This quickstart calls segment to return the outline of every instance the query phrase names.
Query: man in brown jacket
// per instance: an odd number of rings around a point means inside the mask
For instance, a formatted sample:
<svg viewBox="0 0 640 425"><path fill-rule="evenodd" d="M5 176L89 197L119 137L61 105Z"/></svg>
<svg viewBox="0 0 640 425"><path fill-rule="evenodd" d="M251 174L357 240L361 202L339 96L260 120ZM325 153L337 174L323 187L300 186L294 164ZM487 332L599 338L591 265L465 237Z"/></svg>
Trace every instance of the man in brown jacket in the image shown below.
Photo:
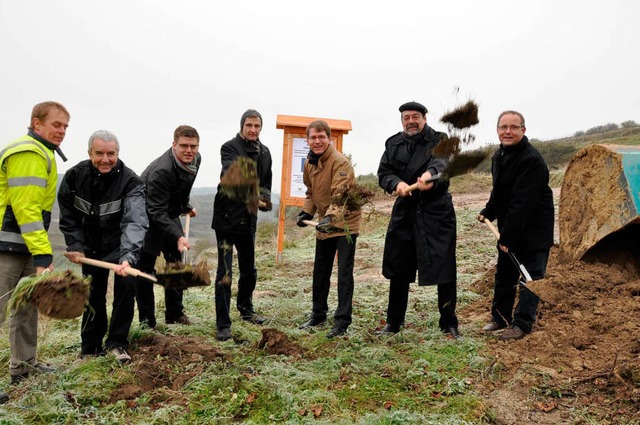
<svg viewBox="0 0 640 425"><path fill-rule="evenodd" d="M305 220L311 220L316 212L320 221L316 227L316 247L313 273L312 298L313 307L310 319L299 327L305 329L319 326L325 323L328 310L327 300L330 287L330 280L336 250L338 258L338 305L334 314L334 325L327 335L328 338L344 335L352 321L352 301L354 286L353 271L355 250L361 215L360 211L347 210L344 203L335 203L349 188L355 185L355 177L353 168L348 159L331 145L331 130L326 122L320 120L310 123L306 130L307 140L310 150L304 166L303 181L307 188L303 209L297 217L297 226L306 227Z"/></svg>

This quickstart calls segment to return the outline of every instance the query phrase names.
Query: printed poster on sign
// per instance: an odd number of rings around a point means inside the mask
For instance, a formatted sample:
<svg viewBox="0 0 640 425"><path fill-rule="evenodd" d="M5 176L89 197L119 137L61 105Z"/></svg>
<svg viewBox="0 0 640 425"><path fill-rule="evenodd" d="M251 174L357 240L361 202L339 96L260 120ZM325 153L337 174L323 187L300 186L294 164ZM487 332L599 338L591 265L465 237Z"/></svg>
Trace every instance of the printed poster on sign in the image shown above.
<svg viewBox="0 0 640 425"><path fill-rule="evenodd" d="M305 198L306 188L303 181L303 176L304 164L308 154L309 150L306 138L293 138L293 150L291 171L290 190L289 195L293 197Z"/></svg>

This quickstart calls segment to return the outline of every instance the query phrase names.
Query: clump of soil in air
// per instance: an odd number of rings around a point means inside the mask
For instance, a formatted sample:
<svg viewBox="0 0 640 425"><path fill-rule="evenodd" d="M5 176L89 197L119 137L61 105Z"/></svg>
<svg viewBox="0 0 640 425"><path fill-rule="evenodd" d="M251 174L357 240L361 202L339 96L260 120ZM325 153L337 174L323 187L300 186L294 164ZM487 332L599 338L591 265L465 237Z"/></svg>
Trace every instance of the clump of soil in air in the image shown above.
<svg viewBox="0 0 640 425"><path fill-rule="evenodd" d="M9 310L31 302L36 305L40 313L55 319L71 319L82 315L90 290L90 278L77 277L70 269L63 272L50 272L22 279L16 287L9 302Z"/></svg>
<svg viewBox="0 0 640 425"><path fill-rule="evenodd" d="M558 248L554 247L551 252L546 278L526 284L541 298L537 320L532 333L520 340L507 342L497 340L497 335L487 335L488 348L494 360L483 373L479 388L496 414L498 423L527 423L535 416L540 423L562 423L577 406L606 423L632 422L638 420L640 406L640 275L637 268L629 267L628 261L615 261L616 256L611 254L603 257L591 256L590 262L582 261L568 262L559 260ZM493 292L493 269L489 269L481 279L473 284L474 290L489 296L466 308L462 315L480 322L472 325L478 329L491 320L490 309ZM637 254L635 258L622 256L638 265ZM503 386L508 384L509 390L505 391Z"/></svg>
<svg viewBox="0 0 640 425"><path fill-rule="evenodd" d="M375 194L374 192L359 184L352 185L346 190L333 196L331 200L333 204L341 206L347 211L359 211L366 204L370 202L374 198Z"/></svg>
<svg viewBox="0 0 640 425"><path fill-rule="evenodd" d="M207 343L198 337L190 336L153 334L142 338L134 343L130 353L133 360L130 367L135 371L136 382L124 384L113 391L110 398L109 403L114 403L120 400L133 400L146 393L153 392L152 400L159 402L173 395L179 395L178 391L188 382L202 373L208 367L210 362L224 359L224 354L217 348Z"/></svg>
<svg viewBox="0 0 640 425"><path fill-rule="evenodd" d="M209 265L205 259L194 264L185 264L180 262L170 263L166 264L164 273L157 276L161 284L170 289L187 289L191 287L202 286L208 286L212 283L209 271Z"/></svg>
<svg viewBox="0 0 640 425"><path fill-rule="evenodd" d="M461 130L470 127L479 123L478 114L478 106L471 100L454 110L443 115L440 121Z"/></svg>
<svg viewBox="0 0 640 425"><path fill-rule="evenodd" d="M256 161L246 157L238 157L228 168L222 176L220 182L220 189L223 194L229 198L235 200L245 202L250 213L257 214L259 202L259 180Z"/></svg>
<svg viewBox="0 0 640 425"><path fill-rule="evenodd" d="M305 349L290 340L286 334L274 328L267 328L262 330L262 338L258 341L257 346L258 349L264 349L268 354L283 355L297 357L302 357L305 353Z"/></svg>

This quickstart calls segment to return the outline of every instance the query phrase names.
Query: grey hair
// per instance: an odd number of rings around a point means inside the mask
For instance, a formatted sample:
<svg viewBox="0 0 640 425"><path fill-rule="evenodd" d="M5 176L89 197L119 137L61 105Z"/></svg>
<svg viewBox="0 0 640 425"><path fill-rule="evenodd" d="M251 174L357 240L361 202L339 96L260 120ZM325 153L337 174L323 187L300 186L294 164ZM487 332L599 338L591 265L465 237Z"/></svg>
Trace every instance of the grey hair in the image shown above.
<svg viewBox="0 0 640 425"><path fill-rule="evenodd" d="M91 150L94 139L100 139L106 142L110 142L115 141L117 151L119 151L119 141L115 134L111 133L110 131L104 130L96 130L89 138L88 145L88 149Z"/></svg>
<svg viewBox="0 0 640 425"><path fill-rule="evenodd" d="M499 125L500 119L505 115L518 115L521 121L521 126L526 127L525 123L525 119L523 115L519 112L514 110L506 110L508 111L503 111L499 116L497 121L497 125Z"/></svg>

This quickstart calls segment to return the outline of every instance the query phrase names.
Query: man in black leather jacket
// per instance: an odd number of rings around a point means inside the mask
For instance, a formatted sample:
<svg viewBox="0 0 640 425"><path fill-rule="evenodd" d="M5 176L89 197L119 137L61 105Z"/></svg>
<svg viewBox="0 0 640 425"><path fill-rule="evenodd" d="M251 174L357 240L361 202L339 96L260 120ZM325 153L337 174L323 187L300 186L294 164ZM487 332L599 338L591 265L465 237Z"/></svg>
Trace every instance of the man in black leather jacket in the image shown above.
<svg viewBox="0 0 640 425"><path fill-rule="evenodd" d="M505 111L498 117L497 132L501 145L492 158L493 189L485 208L479 213L478 220L482 222L486 218L491 221L497 219L500 236L498 243L498 259L495 276L494 297L491 308L492 320L482 329L486 332L494 332L509 326L499 335L502 340L514 340L522 338L531 331L536 318L536 314L539 298L527 288L520 286L518 304L513 312L520 272L509 257L509 253L517 253L517 259L527 270L533 280L541 279L545 276L550 248L553 244L554 208L552 191L549 186L549 172L543 157L529 142L525 134L526 130L524 117L518 111Z"/></svg>
<svg viewBox="0 0 640 425"><path fill-rule="evenodd" d="M212 226L216 234L218 253L218 264L215 287L217 335L218 340L227 340L231 338L230 300L231 295L233 245L238 253L239 275L237 300L236 304L243 320L260 325L267 319L255 313L252 298L257 280L257 272L255 266L255 236L257 224L257 214L242 200L233 199L225 195L219 186L214 201L214 208ZM272 158L269 149L260 141L259 137L262 126L262 117L258 111L250 109L242 113L240 131L234 138L223 144L221 148L222 176L239 157L249 158L256 162L259 185L260 211L271 211Z"/></svg>
<svg viewBox="0 0 640 425"><path fill-rule="evenodd" d="M115 135L105 130L98 130L89 137L89 160L82 161L66 172L59 188L58 199L60 210L60 229L64 235L67 246L66 256L73 262L82 265L82 274L92 278L89 305L83 314L81 332L81 355L94 356L104 354L104 348L114 354L119 361L126 362L130 360L128 353L128 336L134 313L135 278L126 276L124 269L137 263L145 234L148 228L148 220L145 210L145 194L143 181L119 159L119 141ZM107 333L107 318L106 299L109 270L81 263L84 257L119 264L115 270L113 310ZM107 337L103 346L105 333Z"/></svg>
<svg viewBox="0 0 640 425"><path fill-rule="evenodd" d="M178 262L181 258L181 251L191 247L184 235L180 215L187 214L194 218L198 212L189 203L190 192L201 163L201 156L199 152L199 135L195 128L181 124L174 132L172 147L149 165L141 176L146 185L147 195L147 212L150 224L150 228L145 239L139 267L143 272L154 273L156 258L162 252L166 262ZM138 278L136 296L140 320L152 328L156 328L155 303L153 289L153 284L142 278ZM191 324L184 311L182 289L165 289L165 323L170 324Z"/></svg>

